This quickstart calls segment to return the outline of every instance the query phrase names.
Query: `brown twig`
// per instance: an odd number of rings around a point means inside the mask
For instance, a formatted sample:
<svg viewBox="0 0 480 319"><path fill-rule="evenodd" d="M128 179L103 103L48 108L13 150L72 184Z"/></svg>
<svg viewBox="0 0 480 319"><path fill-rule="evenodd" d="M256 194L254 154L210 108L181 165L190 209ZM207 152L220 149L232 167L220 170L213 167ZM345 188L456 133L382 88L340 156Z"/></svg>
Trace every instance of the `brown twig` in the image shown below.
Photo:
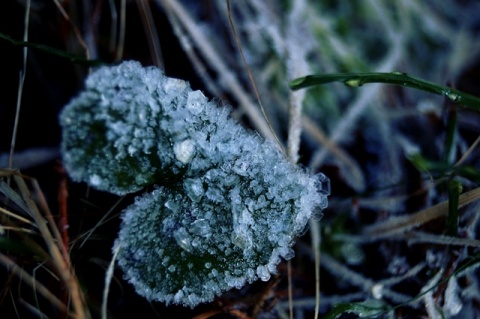
<svg viewBox="0 0 480 319"><path fill-rule="evenodd" d="M69 246L69 236L68 229L69 225L68 220L68 206L67 201L68 195L67 182L67 178L65 170L63 166L59 163L56 170L60 177L58 189L58 196L59 212L58 227L60 231L63 245L62 251L67 262L68 262L69 258L67 258L66 251Z"/></svg>

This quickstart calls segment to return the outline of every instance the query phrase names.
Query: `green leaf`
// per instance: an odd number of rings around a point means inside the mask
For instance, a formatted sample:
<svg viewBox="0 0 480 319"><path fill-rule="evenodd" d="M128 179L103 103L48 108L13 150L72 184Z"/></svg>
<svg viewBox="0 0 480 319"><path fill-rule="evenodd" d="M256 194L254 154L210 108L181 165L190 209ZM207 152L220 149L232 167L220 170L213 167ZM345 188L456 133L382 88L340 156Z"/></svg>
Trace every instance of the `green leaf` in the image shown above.
<svg viewBox="0 0 480 319"><path fill-rule="evenodd" d="M326 315L324 319L335 319L344 313L352 313L362 318L368 317L373 318L377 317L385 313L388 309L381 301L372 299L361 302L355 303L344 303L335 305L333 309Z"/></svg>
<svg viewBox="0 0 480 319"><path fill-rule="evenodd" d="M311 75L295 79L289 83L290 89L295 90L333 82L342 82L346 85L352 87L359 87L365 84L372 83L384 83L408 87L436 94L444 96L454 102L478 111L480 111L480 98L449 87L440 85L414 77L408 75L400 72L382 73L377 73L368 72L364 73L341 73L333 74Z"/></svg>

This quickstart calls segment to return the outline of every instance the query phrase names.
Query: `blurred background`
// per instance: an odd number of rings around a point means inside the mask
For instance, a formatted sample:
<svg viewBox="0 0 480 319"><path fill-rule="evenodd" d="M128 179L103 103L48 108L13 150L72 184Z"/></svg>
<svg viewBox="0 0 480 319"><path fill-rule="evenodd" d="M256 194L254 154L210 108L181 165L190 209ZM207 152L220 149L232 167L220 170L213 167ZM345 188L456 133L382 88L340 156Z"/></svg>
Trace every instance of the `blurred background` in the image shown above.
<svg viewBox="0 0 480 319"><path fill-rule="evenodd" d="M371 83L355 89L338 82L294 92L287 87L290 80L306 75L351 72L400 72L480 96L480 2L473 0L445 0L279 1L261 0L227 1L129 0L11 0L0 3L0 75L3 79L0 100L0 168L10 168L9 154L15 141L12 167L36 179L55 220L59 221L66 196L57 196L66 177L61 168L59 111L83 87L83 80L93 66L131 60L164 68L166 75L189 81L193 89L200 89L220 106L231 105L236 119L266 138L273 136L255 95L257 89L266 115L280 143L289 151L290 158L314 173L323 172L330 178L332 194L317 231L321 235L320 316L334 315L334 305L344 304L343 318L377 314L390 318L480 318L480 296L477 267L479 259L477 192L480 180L479 150L480 119L478 110L467 109L441 96L396 86ZM193 309L150 303L136 295L119 270L115 270L108 303L108 318L129 318L141 312L148 318L289 318L289 307L293 308L293 318L314 318L315 309L315 237L308 232L295 246L297 256L291 263L291 283L287 282L287 263L280 264L278 278L267 283L258 283L227 293L211 303ZM120 198L90 189L85 185L68 182L68 239L65 243L92 317L99 317L106 269L111 259L111 246L117 234L120 210L133 201L133 197ZM33 226L16 221L0 246L3 255L30 274L68 306L68 292L52 273L48 257L12 248L12 243L34 241L43 246L42 238ZM10 267L1 267L0 312L2 318L68 318L11 271ZM4 191L1 207L21 214ZM236 42L240 43L255 84L254 89ZM10 225L11 220L1 211L0 225ZM26 56L21 41L29 42ZM28 18L28 36L24 32ZM294 299L288 300L289 288Z"/></svg>

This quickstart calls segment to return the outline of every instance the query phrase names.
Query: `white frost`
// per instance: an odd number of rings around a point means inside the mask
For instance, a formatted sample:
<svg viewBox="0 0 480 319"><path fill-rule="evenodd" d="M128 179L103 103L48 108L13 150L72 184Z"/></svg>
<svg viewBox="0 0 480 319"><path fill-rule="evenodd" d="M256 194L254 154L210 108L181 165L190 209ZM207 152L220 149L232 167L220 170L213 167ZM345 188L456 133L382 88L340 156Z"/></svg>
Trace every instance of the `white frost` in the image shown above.
<svg viewBox="0 0 480 319"><path fill-rule="evenodd" d="M175 143L174 148L174 152L176 159L183 163L184 164L188 164L192 159L194 155L195 149L194 143L190 140L183 140L185 141Z"/></svg>
<svg viewBox="0 0 480 319"><path fill-rule="evenodd" d="M133 285L138 293L149 299L193 307L200 303L210 301L223 292L234 287L238 288L257 279L265 281L270 279L282 257L289 260L294 254L291 247L304 230L314 211L320 211L326 207L329 190L328 178L323 175L312 176L288 161L272 142L264 141L256 134L248 131L231 119L229 110L208 101L200 91L193 91L185 81L166 77L161 70L153 67L143 68L139 63L129 61L114 67L101 67L87 78L85 91L81 93L66 106L61 116L63 131L62 150L66 169L74 180L86 182L98 189L121 195L139 191L148 186L154 190L138 197L122 214L123 220L115 246L121 242L118 260L127 280Z"/></svg>

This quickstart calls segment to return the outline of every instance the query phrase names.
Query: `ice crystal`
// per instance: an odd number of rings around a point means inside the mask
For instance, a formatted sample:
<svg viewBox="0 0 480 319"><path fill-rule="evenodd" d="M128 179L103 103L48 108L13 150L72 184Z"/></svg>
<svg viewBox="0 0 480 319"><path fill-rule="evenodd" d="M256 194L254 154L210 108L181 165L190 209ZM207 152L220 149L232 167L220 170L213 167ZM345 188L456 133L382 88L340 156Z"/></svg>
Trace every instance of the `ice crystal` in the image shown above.
<svg viewBox="0 0 480 319"><path fill-rule="evenodd" d="M181 173L184 165L188 162L194 151L193 146L189 141L181 138L185 134L186 126L181 119L188 118L190 109L184 107L190 90L186 82L165 77L159 68L142 68L138 62L125 62L116 67L102 67L88 77L85 90L65 107L60 120L63 130L62 152L65 165L72 179L89 183L95 188L121 195L134 192L163 178L170 178Z"/></svg>
<svg viewBox="0 0 480 319"><path fill-rule="evenodd" d="M190 306L210 301L222 292L232 288L238 288L257 279L269 280L281 258L288 259L293 257L292 246L296 237L303 233L310 218L326 207L329 190L328 179L322 174L313 176L286 160L272 142L262 140L258 135L248 131L231 119L229 110L208 101L200 91L192 91L186 82L165 77L158 68L142 68L137 62L125 62L118 66L100 68L87 79L86 90L70 102L61 116L64 131L62 148L66 167L73 179L86 182L98 189L123 194L136 191L147 185L156 184L154 191L141 196L122 213L123 220L116 243L121 246L118 259L127 279L133 284L137 292L149 299Z"/></svg>

